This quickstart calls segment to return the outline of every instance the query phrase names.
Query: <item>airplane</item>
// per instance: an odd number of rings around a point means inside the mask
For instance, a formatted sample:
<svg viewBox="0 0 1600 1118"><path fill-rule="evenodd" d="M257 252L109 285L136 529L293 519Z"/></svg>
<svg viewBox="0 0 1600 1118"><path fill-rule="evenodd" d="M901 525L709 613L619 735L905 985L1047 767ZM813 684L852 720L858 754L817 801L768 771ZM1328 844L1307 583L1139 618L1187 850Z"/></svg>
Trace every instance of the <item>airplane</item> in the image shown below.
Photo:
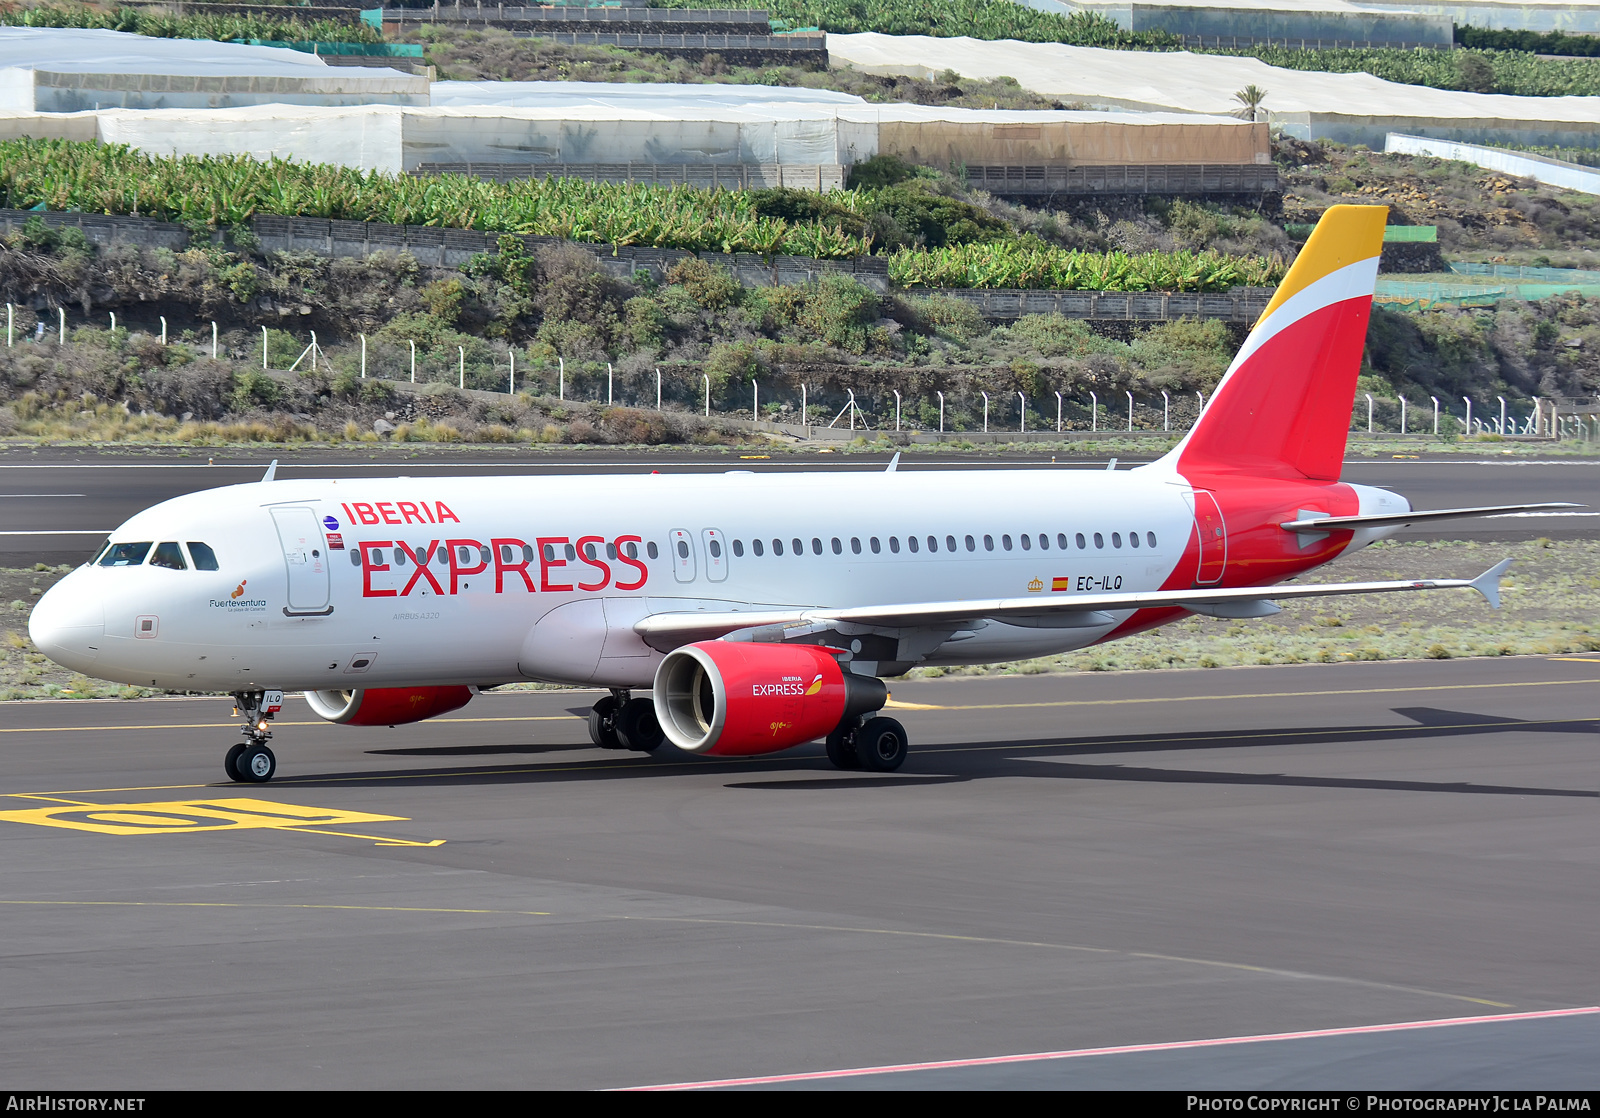
<svg viewBox="0 0 1600 1118"><path fill-rule="evenodd" d="M1128 471L1045 470L833 473L276 480L211 489L155 504L118 527L92 559L49 589L30 615L29 633L38 650L68 669L132 685L232 694L245 734L225 753L225 775L241 783L268 782L277 770L270 729L286 690L301 690L317 716L348 726L402 725L456 711L486 687L531 680L608 688L589 714L590 739L598 746L652 752L667 742L694 755L745 758L824 739L829 761L843 769L893 772L908 755L905 728L885 713L888 679L919 665L983 664L1056 654L1138 633L1194 614L1245 619L1279 613L1279 601L1319 596L1472 588L1498 609L1502 561L1476 578L1317 584L1288 581L1419 521L1576 506L1563 503L1417 511L1398 493L1339 481L1387 213L1385 206L1336 206L1326 211L1191 430L1164 458Z"/></svg>

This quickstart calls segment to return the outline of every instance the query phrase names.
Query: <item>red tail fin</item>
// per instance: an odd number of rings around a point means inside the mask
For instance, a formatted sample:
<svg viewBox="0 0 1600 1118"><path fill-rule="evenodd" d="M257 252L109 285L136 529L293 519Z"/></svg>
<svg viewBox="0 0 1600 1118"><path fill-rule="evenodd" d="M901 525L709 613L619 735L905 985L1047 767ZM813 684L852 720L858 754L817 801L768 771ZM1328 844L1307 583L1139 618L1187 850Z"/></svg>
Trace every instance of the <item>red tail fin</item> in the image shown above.
<svg viewBox="0 0 1600 1118"><path fill-rule="evenodd" d="M1335 481L1340 472L1372 300L1387 207L1341 205L1328 208L1206 406L1196 426L1170 456L1182 474L1222 472Z"/></svg>

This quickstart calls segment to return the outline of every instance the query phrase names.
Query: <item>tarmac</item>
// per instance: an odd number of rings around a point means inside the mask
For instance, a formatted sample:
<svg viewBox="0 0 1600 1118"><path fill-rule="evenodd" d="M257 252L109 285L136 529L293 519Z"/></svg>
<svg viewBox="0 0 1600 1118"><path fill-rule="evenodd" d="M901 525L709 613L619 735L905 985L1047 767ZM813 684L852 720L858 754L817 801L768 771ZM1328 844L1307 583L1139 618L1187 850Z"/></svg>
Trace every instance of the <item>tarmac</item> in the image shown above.
<svg viewBox="0 0 1600 1118"><path fill-rule="evenodd" d="M596 695L575 690L487 694L451 716L405 728L354 729L317 722L296 696L276 726L280 778L263 786L224 782L221 753L236 737L227 699L49 701L0 707L0 962L7 1012L0 1016L0 1074L16 1084L122 1092L171 1088L621 1088L671 1084L795 1087L1576 1090L1598 1086L1600 971L1594 967L1600 655L1048 676L998 676L895 682L892 713L908 726L913 753L895 775L836 772L816 745L741 762L598 751L588 744L581 716Z"/></svg>

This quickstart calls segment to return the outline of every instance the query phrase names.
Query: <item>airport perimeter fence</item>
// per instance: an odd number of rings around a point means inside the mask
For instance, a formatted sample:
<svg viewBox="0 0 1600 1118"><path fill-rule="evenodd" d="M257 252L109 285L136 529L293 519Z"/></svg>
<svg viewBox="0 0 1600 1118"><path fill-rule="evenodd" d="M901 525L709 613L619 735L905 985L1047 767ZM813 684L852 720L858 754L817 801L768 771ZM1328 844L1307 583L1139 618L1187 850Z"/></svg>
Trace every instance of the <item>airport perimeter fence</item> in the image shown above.
<svg viewBox="0 0 1600 1118"><path fill-rule="evenodd" d="M452 417L467 396L482 402L527 395L557 415L567 404L663 412L737 424L749 430L813 441L872 439L995 442L1174 437L1191 428L1208 403L1204 394L1159 390L1159 403L1150 393L1055 390L1047 385L1050 369L1029 381L1034 393L998 385L1015 380L1013 369L838 367L818 373L776 367L764 376L719 379L700 366L671 365L620 373L613 363L535 357L527 348L477 337L455 346L357 336L356 342L324 348L313 330L303 335L260 325L259 342L243 344L238 330L222 334L216 321L178 333L160 316L160 345L182 346L191 356L233 361L275 379L319 375L340 392L370 404L410 400L406 419ZM1600 398L1480 402L1461 396L1461 408L1431 395L1426 402L1358 395L1349 430L1375 437L1566 439L1600 442ZM129 331L108 311L104 325L89 322L69 331L65 307L56 307L55 323L39 315L31 332L17 331L17 306L6 303L4 346L48 348L87 343L105 348L91 333ZM393 432L394 424L378 421L376 434Z"/></svg>

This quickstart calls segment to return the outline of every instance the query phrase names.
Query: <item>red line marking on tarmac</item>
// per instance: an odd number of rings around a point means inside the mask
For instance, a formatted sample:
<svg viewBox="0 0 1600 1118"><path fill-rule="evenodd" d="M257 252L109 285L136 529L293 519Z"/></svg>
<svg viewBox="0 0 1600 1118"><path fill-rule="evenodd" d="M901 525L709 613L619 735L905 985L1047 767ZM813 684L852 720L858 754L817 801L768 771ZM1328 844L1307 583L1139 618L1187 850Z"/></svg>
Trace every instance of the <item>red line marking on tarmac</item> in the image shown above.
<svg viewBox="0 0 1600 1118"><path fill-rule="evenodd" d="M1330 1029L1060 1051L866 1067L813 1072L642 1086L628 1090L684 1090L777 1084L929 1070L969 1068L1097 1056L1170 1051L1276 1041L1362 1035L1486 1023L1534 1020L1600 1014L1600 1006L1416 1021Z"/></svg>

